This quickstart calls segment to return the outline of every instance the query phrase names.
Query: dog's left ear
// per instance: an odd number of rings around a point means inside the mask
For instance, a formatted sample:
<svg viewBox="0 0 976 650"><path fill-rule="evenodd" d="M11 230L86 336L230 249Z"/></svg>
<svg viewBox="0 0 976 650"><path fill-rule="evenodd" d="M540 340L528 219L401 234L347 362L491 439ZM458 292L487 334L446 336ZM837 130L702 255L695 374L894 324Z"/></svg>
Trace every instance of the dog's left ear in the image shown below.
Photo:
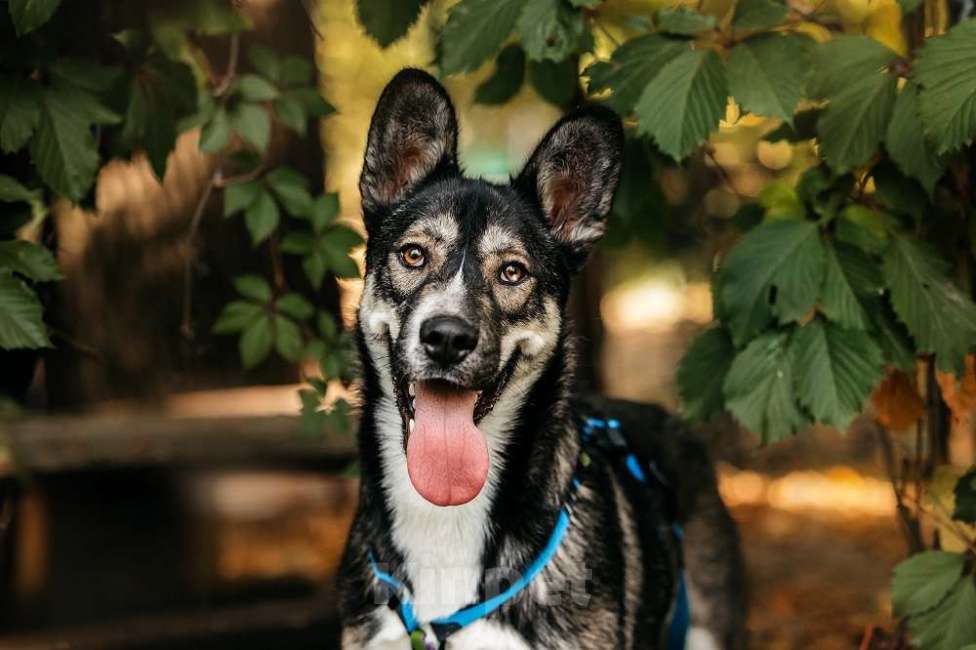
<svg viewBox="0 0 976 650"><path fill-rule="evenodd" d="M379 100L370 125L360 182L360 189L367 227L371 225L372 218L393 207L427 179L440 172L446 173L457 170L457 149L458 127L454 109L446 91L438 81L424 71L409 68L401 71L388 83Z"/></svg>
<svg viewBox="0 0 976 650"><path fill-rule="evenodd" d="M619 118L612 110L599 106L589 106L573 112L563 118L549 131L530 158L514 184L520 191L538 203L555 238L569 248L574 266L581 267L592 245L602 237L620 173L623 139L623 131Z"/></svg>

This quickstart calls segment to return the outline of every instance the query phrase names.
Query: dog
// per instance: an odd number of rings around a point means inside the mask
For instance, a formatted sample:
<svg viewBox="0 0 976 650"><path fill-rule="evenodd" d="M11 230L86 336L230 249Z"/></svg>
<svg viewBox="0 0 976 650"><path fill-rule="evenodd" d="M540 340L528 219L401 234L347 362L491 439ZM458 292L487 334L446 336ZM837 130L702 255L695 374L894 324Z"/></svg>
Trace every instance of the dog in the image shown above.
<svg viewBox="0 0 976 650"><path fill-rule="evenodd" d="M744 615L741 560L736 529L717 492L715 473L706 453L677 420L658 407L579 397L574 382L574 338L566 316L571 280L603 233L620 172L623 131L618 117L602 106L582 107L562 118L542 140L518 176L505 185L464 177L457 160L458 123L446 89L424 71L407 69L394 76L381 95L369 129L360 186L368 244L357 335L363 363L359 503L338 574L343 649L436 648L490 650L688 647L698 649L741 648ZM674 644L674 626L681 615L689 625ZM678 611L682 595L691 613Z"/></svg>

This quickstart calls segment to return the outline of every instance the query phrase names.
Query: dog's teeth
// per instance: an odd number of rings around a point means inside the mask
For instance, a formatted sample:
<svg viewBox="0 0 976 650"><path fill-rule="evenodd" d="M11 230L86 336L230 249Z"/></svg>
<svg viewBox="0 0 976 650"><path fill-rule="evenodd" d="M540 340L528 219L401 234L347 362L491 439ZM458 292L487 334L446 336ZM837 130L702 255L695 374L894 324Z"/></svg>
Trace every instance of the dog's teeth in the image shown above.
<svg viewBox="0 0 976 650"><path fill-rule="evenodd" d="M412 397L414 397L416 393L415 388L415 384L411 381L408 385L408 394Z"/></svg>
<svg viewBox="0 0 976 650"><path fill-rule="evenodd" d="M410 433L414 433L413 432L415 428L415 420L411 417L408 422L408 428Z"/></svg>
<svg viewBox="0 0 976 650"><path fill-rule="evenodd" d="M411 410L416 411L416 398L414 397L411 401Z"/></svg>

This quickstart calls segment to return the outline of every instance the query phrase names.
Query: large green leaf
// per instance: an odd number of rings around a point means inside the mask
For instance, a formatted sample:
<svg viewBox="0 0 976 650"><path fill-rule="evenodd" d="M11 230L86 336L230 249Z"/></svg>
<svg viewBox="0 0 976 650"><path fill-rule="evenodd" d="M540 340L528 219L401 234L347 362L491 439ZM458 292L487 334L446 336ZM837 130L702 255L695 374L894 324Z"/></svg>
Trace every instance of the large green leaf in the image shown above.
<svg viewBox="0 0 976 650"><path fill-rule="evenodd" d="M248 369L255 367L266 359L272 348L274 341L272 318L271 314L264 314L251 322L244 330L239 342L240 355L243 366Z"/></svg>
<svg viewBox="0 0 976 650"><path fill-rule="evenodd" d="M42 306L35 293L23 282L9 272L0 272L0 349L37 348L52 347L42 317Z"/></svg>
<svg viewBox="0 0 976 650"><path fill-rule="evenodd" d="M575 57L571 57L559 63L551 61L528 61L528 68L529 75L532 86L542 99L558 107L565 108L571 105L577 98L579 87L579 79L577 62Z"/></svg>
<svg viewBox="0 0 976 650"><path fill-rule="evenodd" d="M624 116L629 114L647 86L665 64L689 49L689 43L684 40L671 39L657 34L648 34L628 40L615 50L609 62L597 62L587 68L586 73L589 77L589 92L594 93L605 90L613 91L606 103Z"/></svg>
<svg viewBox="0 0 976 650"><path fill-rule="evenodd" d="M682 399L684 416L704 422L724 409L724 400L722 389L726 375L735 355L735 349L726 331L718 326L701 333L692 343L681 360L677 373L677 385Z"/></svg>
<svg viewBox="0 0 976 650"><path fill-rule="evenodd" d="M843 35L817 45L812 54L813 70L808 89L812 98L828 99L850 86L860 84L866 77L881 73L883 69L895 59L897 55L881 43L867 36L855 35Z"/></svg>
<svg viewBox="0 0 976 650"><path fill-rule="evenodd" d="M462 0L450 9L447 21L442 30L440 38L441 52L441 69L446 75L474 70L495 54L514 29L524 4L523 0Z"/></svg>
<svg viewBox="0 0 976 650"><path fill-rule="evenodd" d="M723 386L726 407L744 427L761 435L765 443L781 440L806 428L809 424L807 417L801 411L794 397L794 371L788 347L789 335L784 332L769 332L755 339L742 351L738 353L731 365Z"/></svg>
<svg viewBox="0 0 976 650"><path fill-rule="evenodd" d="M32 280L39 281L54 281L62 278L53 254L46 248L36 243L20 240L11 240L7 241L0 241L0 269L9 269Z"/></svg>
<svg viewBox="0 0 976 650"><path fill-rule="evenodd" d="M764 30L777 26L784 21L788 13L789 9L784 2L780 2L776 0L738 0L735 7L732 22L733 29L737 31Z"/></svg>
<svg viewBox="0 0 976 650"><path fill-rule="evenodd" d="M224 191L224 216L230 216L247 208L254 203L263 190L260 182L252 180L229 184Z"/></svg>
<svg viewBox="0 0 976 650"><path fill-rule="evenodd" d="M881 349L865 331L845 329L817 318L797 330L793 336L791 347L799 400L817 421L834 426L843 431L861 411L865 401L884 374L884 362Z"/></svg>
<svg viewBox="0 0 976 650"><path fill-rule="evenodd" d="M679 35L694 35L715 28L717 22L714 16L703 14L684 6L666 7L659 10L656 15L656 25L661 32Z"/></svg>
<svg viewBox="0 0 976 650"><path fill-rule="evenodd" d="M10 176L0 174L0 202L30 202L39 196L39 192L31 190L26 187L18 181Z"/></svg>
<svg viewBox="0 0 976 650"><path fill-rule="evenodd" d="M26 145L37 126L40 119L40 113L37 109L40 99L40 88L36 82L27 80L15 82L5 79L0 79L0 149L5 153L13 153Z"/></svg>
<svg viewBox="0 0 976 650"><path fill-rule="evenodd" d="M94 181L99 162L96 144L90 130L91 121L87 115L80 111L74 100L76 94L61 87L49 87L43 94L41 104L35 109L40 112L39 123L30 146L32 160L43 180L56 192L76 202L83 198Z"/></svg>
<svg viewBox="0 0 976 650"><path fill-rule="evenodd" d="M912 556L895 567L891 586L893 607L895 615L900 617L909 616L932 610L942 602L946 595L961 578L965 562L964 555L941 551L925 551Z"/></svg>
<svg viewBox="0 0 976 650"><path fill-rule="evenodd" d="M913 67L912 78L921 88L919 96L919 108L925 133L937 144L939 153L954 151L970 143L976 135L976 18L971 18L958 24L943 35L927 39L920 51Z"/></svg>
<svg viewBox="0 0 976 650"><path fill-rule="evenodd" d="M18 35L22 36L38 28L50 20L60 4L60 0L9 0L9 12Z"/></svg>
<svg viewBox="0 0 976 650"><path fill-rule="evenodd" d="M962 368L964 356L976 343L976 305L950 281L946 262L923 243L906 237L898 237L893 239L884 258L884 272L891 294L892 305L900 320L905 323L914 338L919 352L936 354L936 365L942 370L959 372Z"/></svg>
<svg viewBox="0 0 976 650"><path fill-rule="evenodd" d="M266 176L267 182L288 213L294 216L306 216L311 208L312 200L308 190L308 179L303 175L293 169L283 166L275 169Z"/></svg>
<svg viewBox="0 0 976 650"><path fill-rule="evenodd" d="M357 15L367 34L373 38L380 46L385 48L405 35L409 29L418 19L421 7L425 4L426 0L356 0Z"/></svg>
<svg viewBox="0 0 976 650"><path fill-rule="evenodd" d="M242 301L233 301L225 305L213 328L214 333L223 334L242 332L247 328L266 311L263 306L252 302Z"/></svg>
<svg viewBox="0 0 976 650"><path fill-rule="evenodd" d="M278 225L280 218L279 208L269 192L263 190L255 200L245 211L245 223L250 234L253 244L256 245L268 238Z"/></svg>
<svg viewBox="0 0 976 650"><path fill-rule="evenodd" d="M278 94L277 88L270 82L266 79L256 74L243 74L236 79L235 86L235 91L245 100L255 102L267 101L275 98Z"/></svg>
<svg viewBox="0 0 976 650"><path fill-rule="evenodd" d="M244 275L235 277L233 281L236 289L241 295L254 301L261 303L267 303L271 300L272 294L271 288L267 281L261 276L253 274Z"/></svg>
<svg viewBox="0 0 976 650"><path fill-rule="evenodd" d="M823 282L825 267L825 256L817 225L813 222L797 220L781 220L766 223L751 230L736 244L722 264L717 281L721 306L736 345L741 346L764 328L774 315L782 323L800 320L815 306Z"/></svg>
<svg viewBox="0 0 976 650"><path fill-rule="evenodd" d="M513 44L503 49L499 54L496 60L495 70L491 77L480 84L475 91L475 103L493 105L504 104L517 94L523 85L526 64L524 51L517 45Z"/></svg>
<svg viewBox="0 0 976 650"><path fill-rule="evenodd" d="M927 139L924 129L919 128L919 111L916 84L908 83L900 92L894 106L893 113L886 132L885 145L892 160L905 175L916 178L931 196L934 191L935 184L943 174L945 163L936 153L936 147Z"/></svg>
<svg viewBox="0 0 976 650"><path fill-rule="evenodd" d="M858 83L854 83L829 96L830 104L818 122L818 129L821 153L831 169L838 173L843 173L867 163L876 152L885 135L897 94L897 79L885 74L869 73Z"/></svg>
<svg viewBox="0 0 976 650"><path fill-rule="evenodd" d="M851 246L836 241L825 246L825 275L821 298L821 310L832 321L846 328L862 330L867 329L869 321L857 294L859 289L858 284L863 281L861 272L866 267L873 268L873 262L859 250Z"/></svg>
<svg viewBox="0 0 976 650"><path fill-rule="evenodd" d="M804 36L770 33L747 39L732 48L727 64L729 88L733 96L743 109L759 115L778 118L792 123L794 112L804 92L805 82L810 70L808 55L811 41Z"/></svg>
<svg viewBox="0 0 976 650"><path fill-rule="evenodd" d="M287 360L294 362L300 361L303 353L304 346L300 328L296 322L280 314L275 316L273 321L274 329L275 348L281 356Z"/></svg>
<svg viewBox="0 0 976 650"><path fill-rule="evenodd" d="M562 61L572 54L588 50L592 45L592 38L581 11L572 9L561 0L528 0L517 23L517 27L524 50L529 59L537 61L549 60L556 62Z"/></svg>
<svg viewBox="0 0 976 650"><path fill-rule="evenodd" d="M257 104L241 102L230 115L231 123L234 129L244 140L252 145L260 152L264 152L267 148L270 140L271 130L271 123L269 114L263 106Z"/></svg>
<svg viewBox="0 0 976 650"><path fill-rule="evenodd" d="M941 604L934 609L910 617L908 622L913 644L921 650L957 650L968 644L976 643L976 581L972 575L966 575L956 583L944 598Z"/></svg>
<svg viewBox="0 0 976 650"><path fill-rule="evenodd" d="M636 105L640 132L651 136L662 150L676 160L681 160L702 143L717 126L726 109L728 94L725 71L717 54L710 50L688 50L668 62L646 87Z"/></svg>

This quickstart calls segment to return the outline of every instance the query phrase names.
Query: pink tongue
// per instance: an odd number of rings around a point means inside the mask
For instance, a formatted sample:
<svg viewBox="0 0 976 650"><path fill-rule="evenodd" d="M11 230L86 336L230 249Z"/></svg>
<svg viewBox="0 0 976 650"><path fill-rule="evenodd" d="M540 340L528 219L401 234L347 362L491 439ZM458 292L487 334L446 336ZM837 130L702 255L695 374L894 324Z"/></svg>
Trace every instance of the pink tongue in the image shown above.
<svg viewBox="0 0 976 650"><path fill-rule="evenodd" d="M441 389L434 390L427 384L420 382L416 385L415 428L409 435L407 446L407 466L410 479L418 493L433 504L443 506L463 504L475 498L480 492L487 478L489 459L486 445L481 433L474 424L473 417L477 394L472 391L452 391Z"/></svg>

